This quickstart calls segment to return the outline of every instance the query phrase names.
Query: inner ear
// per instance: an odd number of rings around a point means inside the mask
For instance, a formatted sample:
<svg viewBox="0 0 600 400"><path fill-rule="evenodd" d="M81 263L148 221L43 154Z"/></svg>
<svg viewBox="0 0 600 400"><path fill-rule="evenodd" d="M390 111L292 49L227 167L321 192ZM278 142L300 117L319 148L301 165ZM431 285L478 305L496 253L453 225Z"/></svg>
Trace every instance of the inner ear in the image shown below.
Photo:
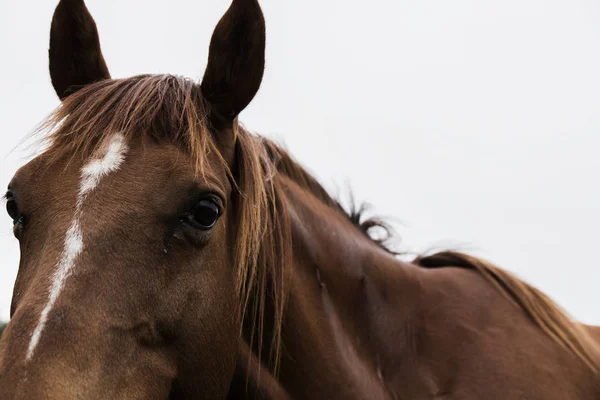
<svg viewBox="0 0 600 400"><path fill-rule="evenodd" d="M84 86L97 81L111 78L102 54L96 25L83 0L61 0L55 10L51 25L49 55L49 66L52 83L58 96L61 100Z"/></svg>
<svg viewBox="0 0 600 400"><path fill-rule="evenodd" d="M201 86L204 97L211 105L211 119L215 127L221 128L225 125L232 125L240 112L249 104L256 94L260 86L264 72L265 58L265 24L263 14L257 0L233 0L232 4L216 26L211 41L207 68Z"/></svg>

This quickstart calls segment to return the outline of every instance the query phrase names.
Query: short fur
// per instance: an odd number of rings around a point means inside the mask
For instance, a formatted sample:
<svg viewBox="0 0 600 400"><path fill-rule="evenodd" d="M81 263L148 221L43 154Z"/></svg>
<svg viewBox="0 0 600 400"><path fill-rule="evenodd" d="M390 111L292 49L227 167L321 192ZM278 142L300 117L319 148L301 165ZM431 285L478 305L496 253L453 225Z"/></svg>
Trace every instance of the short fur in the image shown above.
<svg viewBox="0 0 600 400"><path fill-rule="evenodd" d="M202 174L206 154L217 150L206 123L208 118L197 105L204 104L199 87L193 81L169 75L145 75L121 80L107 80L88 87L65 101L44 127L54 132L49 138L51 145L47 153L53 158L76 154L91 155L99 144L104 143L112 132L121 132L128 138L153 132L165 132L169 126L167 137L152 137L153 140L167 140L185 148L197 161L198 173ZM286 151L268 139L254 136L241 127L237 130L238 152L244 154L237 169L246 176L233 175L234 183L241 197L248 199L248 203L242 203L241 216L248 216L238 242L237 257L239 268L237 285L241 298L247 302L253 290L259 289L260 295L253 311L253 316L262 322L267 293L270 289L276 301L277 316L275 320L274 352L277 356L285 299L282 290L291 241L289 221L277 215L287 200L274 185L274 174L282 173L307 190L325 204L341 212L368 237L368 231L374 227L385 227L385 223L375 220L361 221L364 207L346 214L342 208L309 173L293 160ZM504 294L516 301L531 318L549 335L559 343L572 351L592 368L596 369L595 360L588 354L582 330L542 293L507 272L474 257L454 252L443 252L417 259L415 263L426 268L455 267L471 269L480 273ZM260 204L252 211L246 209L251 204ZM259 272L259 265L266 270ZM228 167L223 159L223 167Z"/></svg>
<svg viewBox="0 0 600 400"><path fill-rule="evenodd" d="M9 187L14 210L19 210L14 229L21 246L21 262L13 296L10 321L0 341L0 386L6 399L36 398L253 399L329 398L362 399L433 398L488 399L527 398L595 400L600 397L598 329L575 323L542 293L507 272L481 259L454 252L442 252L404 263L380 239L369 236L376 227L389 233L386 224L376 219L364 220L364 207L346 212L286 150L242 127L236 118L258 91L264 70L265 22L256 0L235 0L213 33L207 70L201 83L170 75L144 75L111 81L103 63L95 24L81 0L61 0L53 20L50 55L53 83L62 103L39 130L50 131L45 152L17 172ZM26 349L47 297L48 288L77 199L81 168L116 134L121 134L129 149L118 170L104 178L87 198L80 226L88 244L78 257L78 265L55 304L33 359L25 359ZM209 198L220 204L219 219L210 230L189 224L197 205Z"/></svg>

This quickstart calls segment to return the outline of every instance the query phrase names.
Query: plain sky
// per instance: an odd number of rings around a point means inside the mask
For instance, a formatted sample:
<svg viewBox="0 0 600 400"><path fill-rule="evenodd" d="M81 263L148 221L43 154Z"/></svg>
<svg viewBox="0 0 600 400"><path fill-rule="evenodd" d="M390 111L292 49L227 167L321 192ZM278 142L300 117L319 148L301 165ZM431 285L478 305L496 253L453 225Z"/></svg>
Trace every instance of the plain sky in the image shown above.
<svg viewBox="0 0 600 400"><path fill-rule="evenodd" d="M598 257L600 218L600 3L596 0L412 0L300 0L262 0L268 33L266 74L260 92L240 119L254 131L279 140L334 193L343 193L349 183L357 200L371 202L375 214L391 217L401 237L400 248L417 252L448 247L468 250L511 271L546 292L577 319L600 325L600 262ZM229 4L229 0L87 0L98 26L105 57L114 78L144 73L170 73L200 78L203 74L211 31ZM55 2L46 0L0 1L0 184L3 189L30 152L12 149L58 104L47 71L48 32ZM10 220L3 212L0 219L0 319L7 319L19 257L17 242L12 236Z"/></svg>

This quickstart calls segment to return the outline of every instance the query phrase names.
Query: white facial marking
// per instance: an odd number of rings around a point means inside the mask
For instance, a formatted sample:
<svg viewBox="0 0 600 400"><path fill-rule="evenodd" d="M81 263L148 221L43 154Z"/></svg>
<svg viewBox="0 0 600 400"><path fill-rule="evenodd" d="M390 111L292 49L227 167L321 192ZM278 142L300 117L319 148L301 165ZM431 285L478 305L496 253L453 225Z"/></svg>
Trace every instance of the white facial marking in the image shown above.
<svg viewBox="0 0 600 400"><path fill-rule="evenodd" d="M120 134L115 134L104 148L104 153L102 157L93 159L82 168L80 185L73 219L65 237L62 253L52 280L48 301L40 316L38 323L32 335L27 352L26 360L30 360L38 344L49 314L64 286L75 264L75 260L81 253L84 247L82 231L80 225L83 204L88 194L96 188L103 177L114 171L118 170L124 159L128 148L125 142L125 138Z"/></svg>

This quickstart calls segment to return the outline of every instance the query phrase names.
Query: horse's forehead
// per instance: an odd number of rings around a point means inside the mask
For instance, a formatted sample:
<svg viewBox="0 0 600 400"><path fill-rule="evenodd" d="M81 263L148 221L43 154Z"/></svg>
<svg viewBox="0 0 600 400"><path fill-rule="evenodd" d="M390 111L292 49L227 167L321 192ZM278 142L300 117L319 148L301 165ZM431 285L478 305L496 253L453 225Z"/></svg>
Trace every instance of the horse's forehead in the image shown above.
<svg viewBox="0 0 600 400"><path fill-rule="evenodd" d="M114 174L108 177L106 185L116 184L127 190L147 189L154 190L174 190L186 188L192 185L198 185L209 188L221 189L225 192L229 192L229 182L226 171L217 154L211 153L207 154L202 170L198 171L195 162L188 152L176 144L139 140L133 140L128 143L128 150L126 158L120 166L118 174Z"/></svg>
<svg viewBox="0 0 600 400"><path fill-rule="evenodd" d="M207 154L202 173L197 173L193 160L180 147L173 144L123 138L116 142L108 142L108 146L113 146L107 157L103 157L106 151L102 149L82 158L79 154L68 154L58 157L51 152L41 154L19 169L15 174L9 186L17 189L21 188L25 191L31 190L49 199L53 198L50 192L61 193L68 192L72 189L78 190L86 174L88 186L100 177L104 177L102 189L114 187L121 191L133 192L147 185L149 186L161 179L173 186L180 184L204 183L210 186L228 186L227 174L218 157L214 154ZM119 174L108 174L112 169L118 170Z"/></svg>

